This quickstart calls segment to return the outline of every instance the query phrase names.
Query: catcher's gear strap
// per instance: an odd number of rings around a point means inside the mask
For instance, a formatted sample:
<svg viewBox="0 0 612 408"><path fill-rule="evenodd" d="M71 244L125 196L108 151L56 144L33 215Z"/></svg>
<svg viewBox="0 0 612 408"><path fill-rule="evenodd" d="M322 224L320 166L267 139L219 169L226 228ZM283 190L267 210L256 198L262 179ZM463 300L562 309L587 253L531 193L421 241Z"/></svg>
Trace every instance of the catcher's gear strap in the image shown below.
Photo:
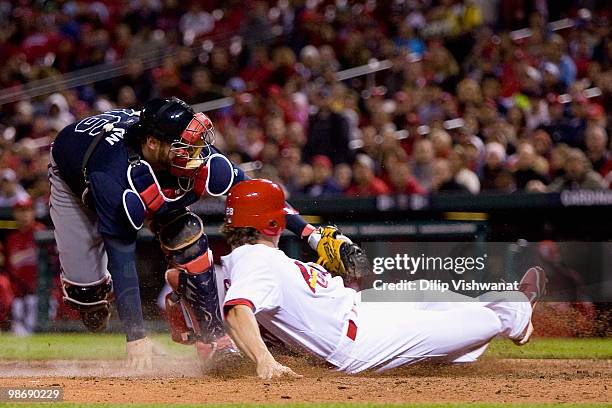
<svg viewBox="0 0 612 408"><path fill-rule="evenodd" d="M107 274L99 280L92 283L84 284L75 282L68 280L62 271L60 278L62 283L63 299L65 302L77 310L85 310L94 309L99 307L108 305L110 294L113 288L111 276Z"/></svg>
<svg viewBox="0 0 612 408"><path fill-rule="evenodd" d="M179 297L181 302L186 302L186 308L190 313L194 328L198 337L208 343L225 334L219 301L214 267L211 267L207 272L196 275L181 273L179 275L179 283L178 287L175 291Z"/></svg>
<svg viewBox="0 0 612 408"><path fill-rule="evenodd" d="M104 136L114 128L113 124L107 123L109 124L104 125L100 131L93 140L88 147L83 157L81 164L81 169L84 183L83 187L83 191L81 197L82 203L88 208L92 209L93 207L90 196L89 179L87 168L88 163L95 149L98 145Z"/></svg>
<svg viewBox="0 0 612 408"><path fill-rule="evenodd" d="M168 255L170 267L176 268L192 274L198 274L207 271L213 264L213 257L212 252L209 247L207 237L203 230L203 224L201 218L192 212L188 211L179 215L166 224L160 227L159 232L159 240L163 251Z"/></svg>
<svg viewBox="0 0 612 408"><path fill-rule="evenodd" d="M128 189L123 192L122 200L124 209L129 222L135 230L140 230L143 226L146 213L146 209L145 205L140 196L133 191Z"/></svg>

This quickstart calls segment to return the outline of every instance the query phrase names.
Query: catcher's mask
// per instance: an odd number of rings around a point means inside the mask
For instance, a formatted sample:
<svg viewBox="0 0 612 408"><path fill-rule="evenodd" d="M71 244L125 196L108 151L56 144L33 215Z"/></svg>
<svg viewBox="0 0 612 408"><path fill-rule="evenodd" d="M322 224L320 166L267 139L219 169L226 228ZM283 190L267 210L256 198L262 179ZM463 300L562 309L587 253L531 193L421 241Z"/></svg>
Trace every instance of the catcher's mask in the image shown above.
<svg viewBox="0 0 612 408"><path fill-rule="evenodd" d="M189 178L193 177L196 171L212 153L210 146L214 141L214 128L211 120L204 113L196 113L182 133L180 139L170 144L170 152L172 156L170 173L178 177L185 177Z"/></svg>
<svg viewBox="0 0 612 408"><path fill-rule="evenodd" d="M230 189L226 200L225 223L231 227L252 227L267 236L275 236L279 234L285 229L286 223L285 215L297 213L286 205L283 191L277 184L265 179L254 179L242 181Z"/></svg>
<svg viewBox="0 0 612 408"><path fill-rule="evenodd" d="M144 137L151 135L170 145L171 165L170 171L174 176L187 179L192 178L199 167L208 157L212 152L211 146L214 142L214 128L211 119L203 113L195 113L190 105L175 97L169 99L163 98L155 98L145 103L140 115L140 120L135 126L135 132Z"/></svg>

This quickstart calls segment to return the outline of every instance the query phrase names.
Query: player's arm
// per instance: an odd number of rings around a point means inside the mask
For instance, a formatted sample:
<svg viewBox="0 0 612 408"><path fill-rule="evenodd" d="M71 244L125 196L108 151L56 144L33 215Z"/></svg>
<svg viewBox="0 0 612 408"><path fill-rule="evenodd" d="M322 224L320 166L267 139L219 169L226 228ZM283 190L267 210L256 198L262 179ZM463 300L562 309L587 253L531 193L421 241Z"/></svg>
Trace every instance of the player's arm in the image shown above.
<svg viewBox="0 0 612 408"><path fill-rule="evenodd" d="M134 240L125 240L113 237L103 234L103 238L108 259L108 269L113 279L113 289L119 317L123 325L126 335L127 342L138 340L144 338L145 334L139 288L139 283L135 260L135 248L136 244Z"/></svg>
<svg viewBox="0 0 612 408"><path fill-rule="evenodd" d="M295 376L294 372L278 363L269 352L262 339L255 316L259 313L278 309L282 303L281 283L278 281L276 272L270 265L267 259L245 256L233 265L232 271L225 276L231 283L226 293L223 309L228 333L237 345L257 366L257 372L258 376L265 379L280 376L284 374Z"/></svg>
<svg viewBox="0 0 612 408"><path fill-rule="evenodd" d="M126 347L129 366L140 370L152 368L152 359L154 355L164 355L163 351L158 349L146 336L143 319L138 277L135 259L135 240L126 240L103 235L104 244L108 259L108 269L113 279L113 288L118 314L124 328L127 342Z"/></svg>
<svg viewBox="0 0 612 408"><path fill-rule="evenodd" d="M154 351L153 345L146 336L143 319L138 276L136 268L135 252L136 244L136 230L133 226L133 220L128 223L129 214L123 200L125 196L123 187L115 180L106 173L98 172L91 172L90 177L92 194L98 221L98 229L102 237L108 260L107 267L113 281L113 288L118 314L126 334L128 361L130 365L136 368L150 368Z"/></svg>
<svg viewBox="0 0 612 408"><path fill-rule="evenodd" d="M108 236L103 236L106 251L108 259L108 269L113 279L113 288L118 314L126 334L128 365L137 369L152 369L153 345L146 336L143 319L138 276L135 261L135 241L128 241Z"/></svg>
<svg viewBox="0 0 612 408"><path fill-rule="evenodd" d="M139 284L135 261L136 231L128 221L129 213L123 205L124 189L118 181L109 174L98 170L89 174L92 199L95 206L97 218L97 227L103 239L108 261L107 267L113 280L113 290L115 297L119 316L123 324L128 342L138 340L145 336L139 288Z"/></svg>
<svg viewBox="0 0 612 408"><path fill-rule="evenodd" d="M276 361L267 348L262 339L255 316L250 307L242 304L238 304L230 308L226 315L226 324L230 335L240 350L256 364L257 375L263 379L268 379L285 375L296 377L301 377L288 367L284 366Z"/></svg>

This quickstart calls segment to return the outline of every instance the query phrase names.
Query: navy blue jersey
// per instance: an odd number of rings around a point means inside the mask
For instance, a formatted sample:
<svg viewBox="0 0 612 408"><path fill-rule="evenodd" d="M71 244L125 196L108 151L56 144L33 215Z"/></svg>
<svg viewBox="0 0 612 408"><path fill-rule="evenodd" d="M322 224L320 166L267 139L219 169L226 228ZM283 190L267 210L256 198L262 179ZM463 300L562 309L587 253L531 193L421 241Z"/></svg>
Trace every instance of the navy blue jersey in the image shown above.
<svg viewBox="0 0 612 408"><path fill-rule="evenodd" d="M61 176L78 198L82 195L85 185L82 169L83 158L88 148L98 134L103 131L103 126L110 123L114 126L113 130L101 139L88 160L87 171L90 184L91 196L98 218L98 229L103 234L128 239L135 239L136 231L129 223L124 210L122 198L124 191L129 187L127 179L128 159L128 152L124 141L124 137L129 127L138 122L139 118L138 112L131 109L117 109L84 119L66 127L59 133L52 147L52 154Z"/></svg>
<svg viewBox="0 0 612 408"><path fill-rule="evenodd" d="M118 109L87 118L67 126L60 131L54 143L52 152L54 159L58 166L62 178L69 186L76 195L81 196L84 188L84 183L81 166L86 151L97 135L103 130L103 126L107 124L113 124L115 128L100 141L90 158L87 165L89 172L100 171L109 171L114 174L116 173L118 179L125 178L128 164L127 153L123 140L124 135L128 127L138 122L139 118L138 112L131 109Z"/></svg>

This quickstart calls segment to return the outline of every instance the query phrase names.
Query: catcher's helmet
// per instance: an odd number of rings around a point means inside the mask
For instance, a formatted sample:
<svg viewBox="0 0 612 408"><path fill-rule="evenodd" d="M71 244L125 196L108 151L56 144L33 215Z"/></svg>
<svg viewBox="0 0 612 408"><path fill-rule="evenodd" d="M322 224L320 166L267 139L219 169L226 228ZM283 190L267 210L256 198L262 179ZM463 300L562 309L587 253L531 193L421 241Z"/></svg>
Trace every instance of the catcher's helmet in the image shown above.
<svg viewBox="0 0 612 408"><path fill-rule="evenodd" d="M156 98L146 102L140 114L140 119L134 130L141 140L150 135L171 145L171 151L174 155L171 173L179 177L191 177L197 169L211 153L209 146L214 142L214 128L211 120L203 113L195 113L191 106L176 97L168 98Z"/></svg>
<svg viewBox="0 0 612 408"><path fill-rule="evenodd" d="M226 225L232 227L251 227L268 236L275 236L279 234L284 230L286 225L285 215L295 213L292 209L286 206L284 194L280 186L266 179L254 179L243 181L237 184L230 189L226 200L225 221Z"/></svg>

